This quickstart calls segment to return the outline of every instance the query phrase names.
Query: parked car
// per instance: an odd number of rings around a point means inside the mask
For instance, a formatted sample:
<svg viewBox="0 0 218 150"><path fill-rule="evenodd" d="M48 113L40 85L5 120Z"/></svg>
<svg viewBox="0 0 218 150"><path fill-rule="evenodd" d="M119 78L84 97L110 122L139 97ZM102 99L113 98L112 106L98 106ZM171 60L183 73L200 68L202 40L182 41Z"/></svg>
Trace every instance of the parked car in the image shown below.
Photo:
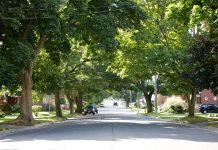
<svg viewBox="0 0 218 150"><path fill-rule="evenodd" d="M118 104L119 103L115 102L114 101L113 106L118 106Z"/></svg>
<svg viewBox="0 0 218 150"><path fill-rule="evenodd" d="M95 113L98 113L98 110L97 105L91 105L94 107Z"/></svg>
<svg viewBox="0 0 218 150"><path fill-rule="evenodd" d="M100 103L100 107L104 107L104 104L102 103Z"/></svg>
<svg viewBox="0 0 218 150"><path fill-rule="evenodd" d="M204 113L218 113L218 105L214 104L202 104L201 106L200 104L199 111L199 112Z"/></svg>
<svg viewBox="0 0 218 150"><path fill-rule="evenodd" d="M85 107L83 111L84 116L85 115L87 114L91 114L96 115L94 114L99 112L98 111L97 107L92 105L89 105Z"/></svg>

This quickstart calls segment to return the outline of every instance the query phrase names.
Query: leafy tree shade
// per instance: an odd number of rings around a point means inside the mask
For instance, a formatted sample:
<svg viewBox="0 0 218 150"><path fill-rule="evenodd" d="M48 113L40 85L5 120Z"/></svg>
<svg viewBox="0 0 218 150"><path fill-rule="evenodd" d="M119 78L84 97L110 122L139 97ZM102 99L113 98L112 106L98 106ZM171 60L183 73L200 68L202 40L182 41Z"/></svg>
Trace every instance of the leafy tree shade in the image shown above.
<svg viewBox="0 0 218 150"><path fill-rule="evenodd" d="M34 120L32 114L32 98L31 94L32 82L32 78L33 62L35 58L43 46L46 38L46 34L51 31L58 28L58 23L57 14L59 5L58 0L49 1L45 0L32 0L14 1L10 1L4 0L0 2L0 34L0 40L2 43L1 52L7 53L3 56L7 62L14 72L15 76L19 76L18 80L21 81L21 89L22 87L21 96L21 112L17 120L18 123L23 123L27 124L29 123L33 123Z"/></svg>
<svg viewBox="0 0 218 150"><path fill-rule="evenodd" d="M140 20L146 17L143 12L137 4L138 3L131 0L105 0L101 1L95 0L86 1L70 0L67 8L65 12L66 19L69 24L70 30L75 32L72 32L73 36L87 44L93 50L95 55L99 54L99 49L111 52L111 51L115 49L119 44L115 37L118 33L118 28L127 29L134 28L140 25Z"/></svg>
<svg viewBox="0 0 218 150"><path fill-rule="evenodd" d="M210 89L216 94L218 94L218 41L216 40L211 40L200 37L198 37L194 42L192 46L189 49L190 56L188 59L189 66L190 65L194 64L192 72L194 73L187 72L186 76L190 76L190 77L194 82L194 84L197 88L198 86L200 90L206 89Z"/></svg>
<svg viewBox="0 0 218 150"><path fill-rule="evenodd" d="M42 51L36 60L33 77L34 84L33 88L37 91L41 93L51 94L51 93L55 94L56 115L56 116L61 117L62 117L62 114L60 106L59 94L63 87L63 82L64 76L63 72L61 68L63 66L59 65L56 65L51 59L48 53L46 53L43 51Z"/></svg>

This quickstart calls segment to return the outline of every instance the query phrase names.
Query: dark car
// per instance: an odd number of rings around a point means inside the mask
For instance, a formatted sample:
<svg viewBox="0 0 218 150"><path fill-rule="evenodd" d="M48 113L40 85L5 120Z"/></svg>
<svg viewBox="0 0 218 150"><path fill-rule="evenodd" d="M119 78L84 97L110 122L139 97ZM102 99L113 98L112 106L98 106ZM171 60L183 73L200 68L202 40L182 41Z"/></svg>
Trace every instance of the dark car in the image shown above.
<svg viewBox="0 0 218 150"><path fill-rule="evenodd" d="M92 105L94 108L95 109L95 113L98 113L98 109L96 105Z"/></svg>
<svg viewBox="0 0 218 150"><path fill-rule="evenodd" d="M118 106L118 104L119 103L115 102L114 101L113 106Z"/></svg>
<svg viewBox="0 0 218 150"><path fill-rule="evenodd" d="M202 104L201 106L200 104L199 111L199 112L204 113L218 113L218 105L214 104Z"/></svg>
<svg viewBox="0 0 218 150"><path fill-rule="evenodd" d="M89 105L85 107L83 111L84 116L85 115L87 114L91 114L96 115L94 114L99 112L98 111L97 107L92 105Z"/></svg>

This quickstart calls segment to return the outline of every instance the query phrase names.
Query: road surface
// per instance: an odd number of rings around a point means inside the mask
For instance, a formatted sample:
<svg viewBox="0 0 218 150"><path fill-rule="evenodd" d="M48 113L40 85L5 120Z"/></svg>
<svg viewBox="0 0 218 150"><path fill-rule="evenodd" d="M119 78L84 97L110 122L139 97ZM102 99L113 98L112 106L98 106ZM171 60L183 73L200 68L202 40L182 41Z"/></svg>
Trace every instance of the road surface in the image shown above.
<svg viewBox="0 0 218 150"><path fill-rule="evenodd" d="M94 150L176 150L218 150L218 133L214 132L167 122L163 121L160 121L146 117L137 115L125 109L116 107L107 107L99 109L99 114L95 115L89 115L90 119L70 120L64 123L58 123L48 127L39 129L30 130L0 138L0 150L71 150L76 149L83 150L87 149Z"/></svg>

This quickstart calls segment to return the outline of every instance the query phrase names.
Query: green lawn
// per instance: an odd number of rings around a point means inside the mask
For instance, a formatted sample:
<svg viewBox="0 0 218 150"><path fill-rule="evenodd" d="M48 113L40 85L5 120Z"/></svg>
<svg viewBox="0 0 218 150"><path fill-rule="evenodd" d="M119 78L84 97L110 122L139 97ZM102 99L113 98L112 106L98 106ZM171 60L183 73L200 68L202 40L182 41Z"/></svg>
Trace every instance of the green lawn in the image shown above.
<svg viewBox="0 0 218 150"><path fill-rule="evenodd" d="M47 122L51 122L65 120L69 118L77 118L82 116L79 114L69 114L69 111L65 110L63 110L62 113L63 113L63 117L56 117L55 112L40 112L39 111L38 116L35 116L33 115L37 123ZM0 118L0 124L10 124L10 122L16 119L19 114L13 114L11 115L7 115L3 118Z"/></svg>
<svg viewBox="0 0 218 150"><path fill-rule="evenodd" d="M186 114L176 114L162 113L151 113L147 114L143 114L146 116L157 117L163 119L175 119L182 118L188 115Z"/></svg>
<svg viewBox="0 0 218 150"><path fill-rule="evenodd" d="M0 132L3 131L9 130L9 128L1 127L0 128Z"/></svg>
<svg viewBox="0 0 218 150"><path fill-rule="evenodd" d="M196 117L185 117L177 120L180 121L181 121L185 123L195 124L205 122L209 122L218 121L218 118L213 118L198 116L194 116Z"/></svg>
<svg viewBox="0 0 218 150"><path fill-rule="evenodd" d="M218 128L218 123L209 123L211 124L208 124L205 126L209 126L213 127Z"/></svg>

